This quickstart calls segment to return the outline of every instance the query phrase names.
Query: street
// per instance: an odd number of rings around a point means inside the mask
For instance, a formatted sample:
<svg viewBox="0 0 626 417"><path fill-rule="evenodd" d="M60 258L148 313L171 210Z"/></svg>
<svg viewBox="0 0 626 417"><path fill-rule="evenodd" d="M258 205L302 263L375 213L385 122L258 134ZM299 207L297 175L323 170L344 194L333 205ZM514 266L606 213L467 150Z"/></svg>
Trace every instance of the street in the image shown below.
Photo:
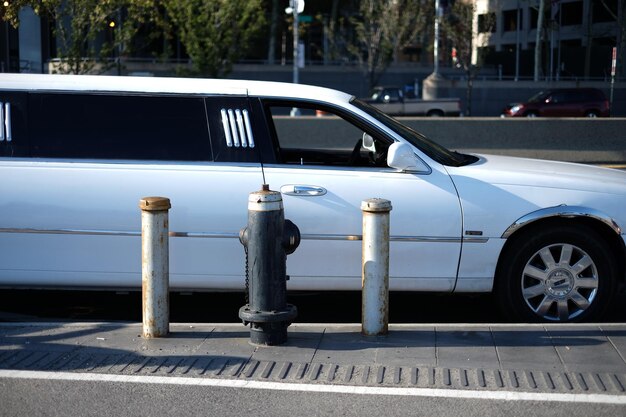
<svg viewBox="0 0 626 417"><path fill-rule="evenodd" d="M343 393L329 386L306 387L309 391L291 390L287 384L282 388L268 384L263 389L261 384L254 388L238 387L223 387L196 385L191 381L168 384L153 377L147 377L143 380L136 379L130 382L99 380L85 381L71 380L52 379L32 379L28 380L0 378L0 401L3 405L0 415L5 416L30 415L71 416L142 416L201 415L226 417L247 415L275 417L280 416L370 416L393 415L420 416L530 416L562 416L569 415L620 416L626 412L622 397L613 397L617 403L607 404L594 402L574 401L574 395L569 402L555 401L546 396L537 395L533 401L510 395L505 399L490 399L474 391L471 399L466 397L454 398L458 393L451 390L449 395L435 396L424 395L416 391L412 394L389 391L385 394L358 390L353 393Z"/></svg>

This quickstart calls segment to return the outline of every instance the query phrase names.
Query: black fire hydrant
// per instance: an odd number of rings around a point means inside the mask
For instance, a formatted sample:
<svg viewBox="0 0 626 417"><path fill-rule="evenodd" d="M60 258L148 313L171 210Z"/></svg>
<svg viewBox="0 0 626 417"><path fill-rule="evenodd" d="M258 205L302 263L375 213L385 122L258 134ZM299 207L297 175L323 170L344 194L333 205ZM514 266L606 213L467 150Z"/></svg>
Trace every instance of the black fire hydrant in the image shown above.
<svg viewBox="0 0 626 417"><path fill-rule="evenodd" d="M286 303L286 256L294 252L300 243L300 232L296 225L289 220L285 221L281 193L269 190L268 184L263 184L262 190L250 194L248 201L248 224L240 232L240 241L244 246L246 253L246 290L248 295L247 304L240 308L239 315L245 325L250 324L250 343L261 345L279 345L287 342L287 328L297 316L297 310L295 306Z"/></svg>

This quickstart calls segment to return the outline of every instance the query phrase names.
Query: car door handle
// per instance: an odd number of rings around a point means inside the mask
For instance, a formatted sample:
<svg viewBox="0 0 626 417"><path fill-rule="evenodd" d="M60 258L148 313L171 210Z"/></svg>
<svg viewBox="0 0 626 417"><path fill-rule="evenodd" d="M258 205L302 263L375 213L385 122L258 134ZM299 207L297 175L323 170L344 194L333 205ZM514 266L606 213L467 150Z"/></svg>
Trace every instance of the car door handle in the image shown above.
<svg viewBox="0 0 626 417"><path fill-rule="evenodd" d="M280 188L281 193L286 195L301 196L320 196L324 195L328 192L325 188L317 186L299 185L285 185Z"/></svg>

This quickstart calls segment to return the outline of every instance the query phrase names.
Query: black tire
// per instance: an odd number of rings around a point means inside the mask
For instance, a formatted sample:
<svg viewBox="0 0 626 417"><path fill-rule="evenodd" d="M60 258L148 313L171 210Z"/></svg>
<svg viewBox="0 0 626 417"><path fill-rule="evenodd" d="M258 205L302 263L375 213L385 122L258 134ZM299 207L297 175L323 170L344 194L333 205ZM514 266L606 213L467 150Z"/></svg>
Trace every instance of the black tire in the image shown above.
<svg viewBox="0 0 626 417"><path fill-rule="evenodd" d="M495 292L503 312L507 318L516 322L581 322L601 317L609 305L616 290L617 268L611 249L605 240L591 228L581 225L576 227L568 226L559 226L543 229L535 228L518 236L513 236L514 241L502 253L496 276ZM544 277L539 279L532 275Z"/></svg>
<svg viewBox="0 0 626 417"><path fill-rule="evenodd" d="M592 110L585 112L585 117L591 118L595 118L598 117L598 112L593 110Z"/></svg>
<svg viewBox="0 0 626 417"><path fill-rule="evenodd" d="M444 116L444 112L440 110L431 110L427 113L427 117L442 117Z"/></svg>
<svg viewBox="0 0 626 417"><path fill-rule="evenodd" d="M530 111L526 113L525 116L529 118L534 118L538 117L538 113L534 111Z"/></svg>

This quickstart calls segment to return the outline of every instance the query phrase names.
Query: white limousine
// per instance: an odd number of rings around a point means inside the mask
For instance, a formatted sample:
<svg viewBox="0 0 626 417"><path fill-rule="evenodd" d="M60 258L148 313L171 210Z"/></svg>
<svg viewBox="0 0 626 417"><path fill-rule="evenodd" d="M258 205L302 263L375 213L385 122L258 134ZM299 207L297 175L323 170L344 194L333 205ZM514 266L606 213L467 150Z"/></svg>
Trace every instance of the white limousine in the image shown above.
<svg viewBox="0 0 626 417"><path fill-rule="evenodd" d="M173 290L242 290L244 286L244 251L237 234L247 221L247 197L265 182L283 194L285 215L300 228L303 243L288 259L289 288L299 290L359 290L362 232L360 201L377 196L391 201L390 290L453 292L494 292L516 320L579 321L601 314L625 279L626 173L583 165L452 152L345 93L309 86L252 81L0 74L0 286L7 288L95 288L132 289L141 287L140 198L147 196L165 196L171 199L170 281ZM295 107L303 116L324 112L316 123L302 123L288 116ZM315 130L325 122L332 129Z"/></svg>

